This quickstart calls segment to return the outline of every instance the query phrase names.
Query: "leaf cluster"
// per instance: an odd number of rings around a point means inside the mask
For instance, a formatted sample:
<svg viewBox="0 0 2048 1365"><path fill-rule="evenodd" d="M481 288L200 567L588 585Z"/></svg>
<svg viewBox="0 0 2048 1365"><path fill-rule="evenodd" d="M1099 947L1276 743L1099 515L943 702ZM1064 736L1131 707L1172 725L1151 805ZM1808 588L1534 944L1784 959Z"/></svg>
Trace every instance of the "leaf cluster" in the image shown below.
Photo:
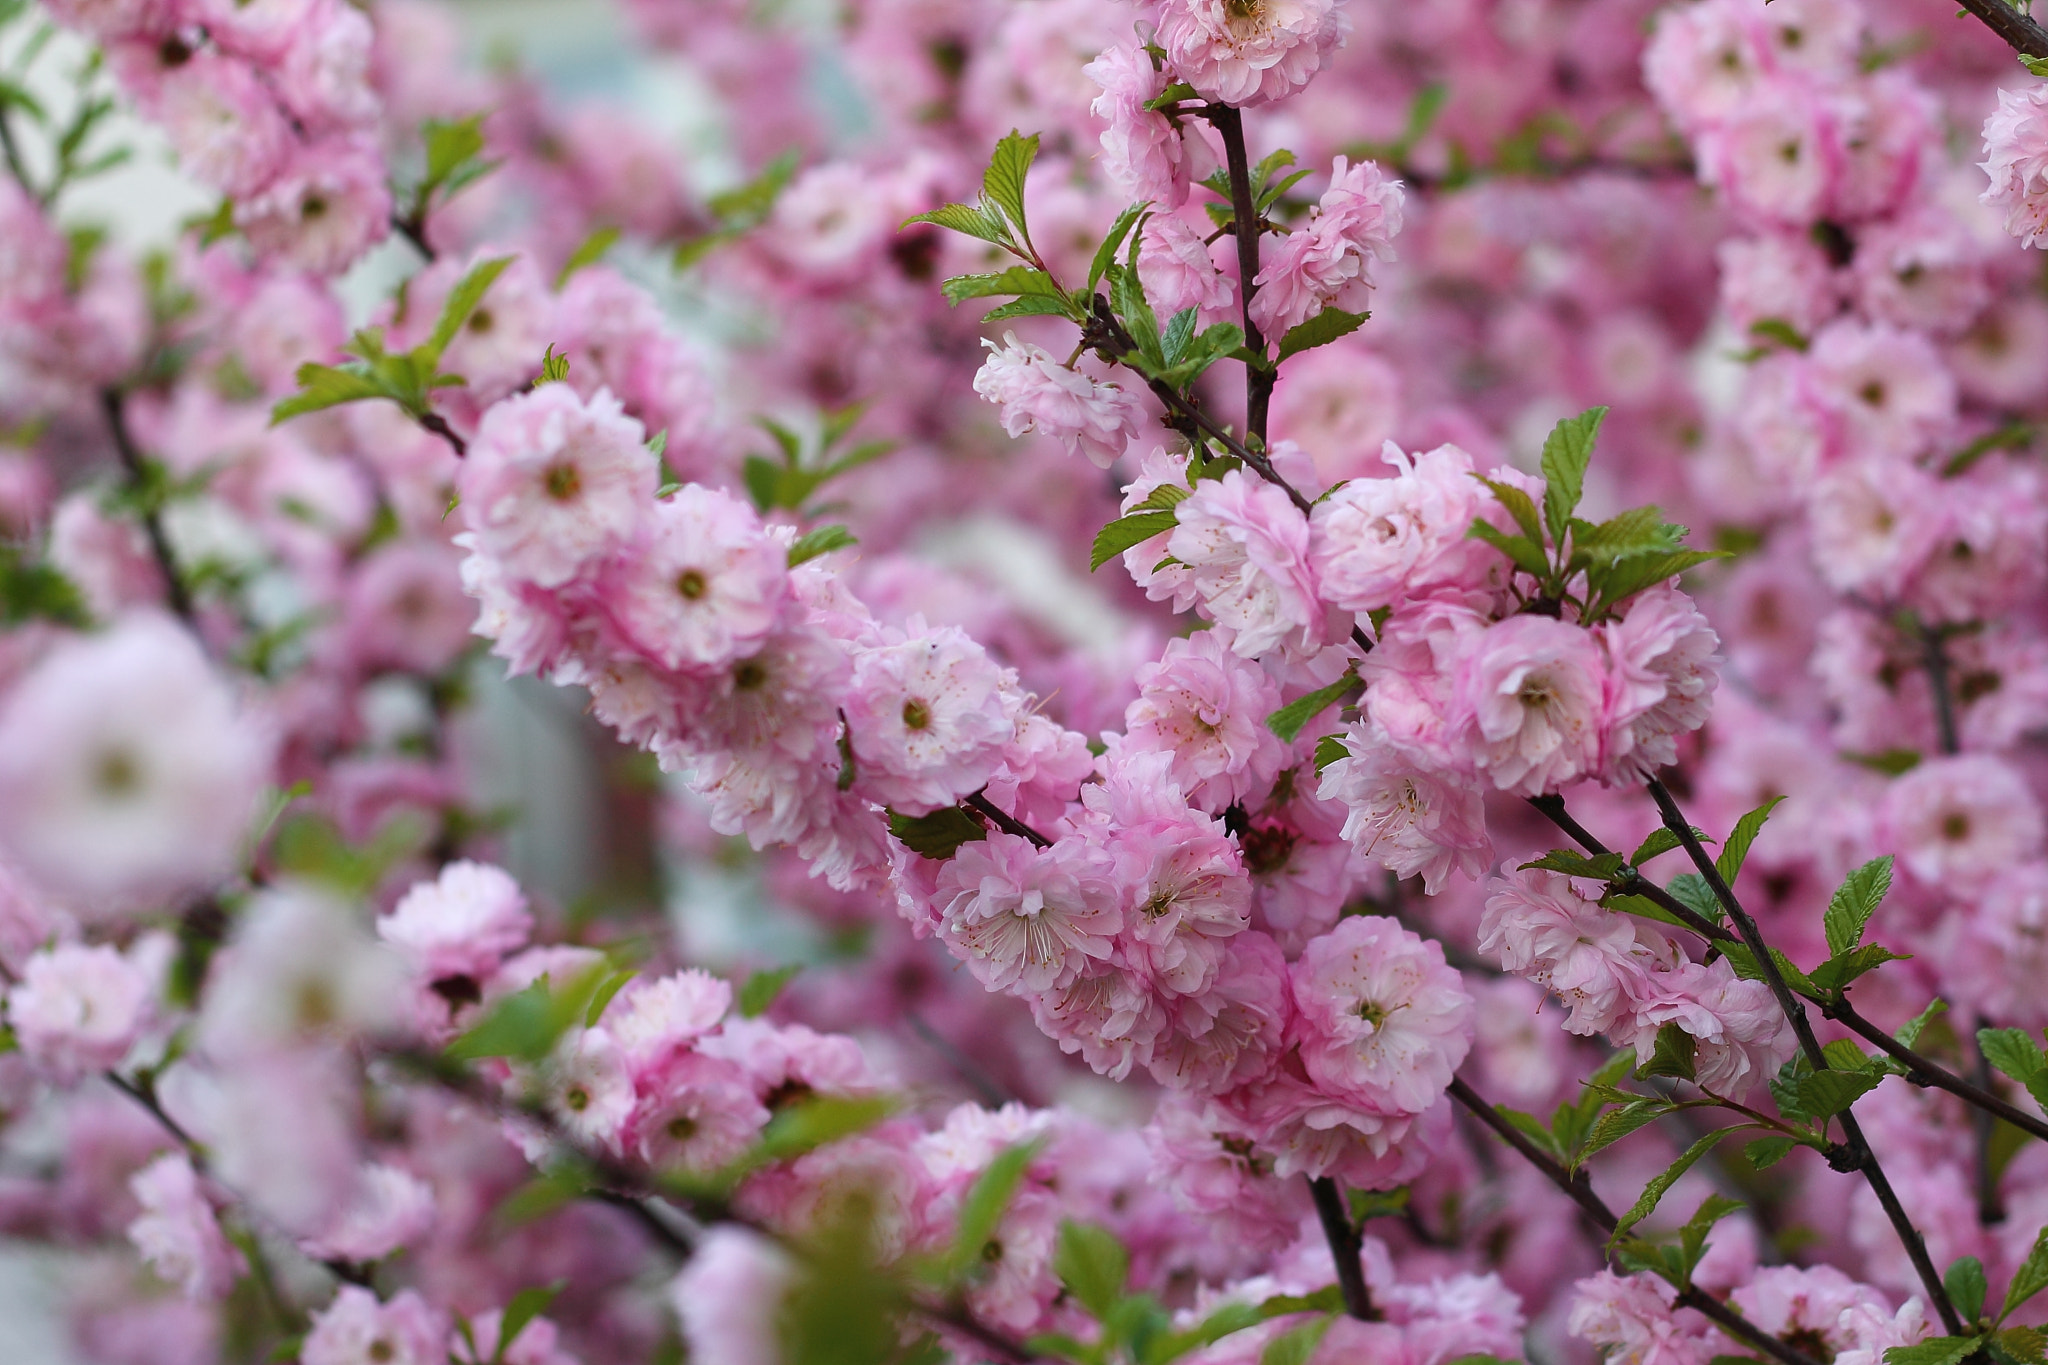
<svg viewBox="0 0 2048 1365"><path fill-rule="evenodd" d="M816 436L807 439L782 422L764 417L755 419L775 442L775 454L749 453L742 466L742 481L757 508L763 512L781 509L812 516L825 509L804 507L825 483L893 451L897 443L886 439L846 443L867 408L862 403L824 413ZM830 535L804 545L802 554L792 551L792 564L854 542L844 527L834 528L845 540Z"/></svg>
<svg viewBox="0 0 2048 1365"><path fill-rule="evenodd" d="M678 272L689 268L716 248L740 237L766 220L784 188L792 181L799 163L799 153L793 149L776 156L751 179L707 199L706 208L716 227L680 242L673 253L672 265Z"/></svg>
<svg viewBox="0 0 2048 1365"><path fill-rule="evenodd" d="M2048 1335L2036 1326L2006 1326L2013 1313L2048 1288L2048 1228L2042 1228L2008 1284L1997 1312L1987 1317L1990 1283L1979 1259L1965 1255L1952 1263L1943 1276L1943 1287L1969 1330L1961 1335L1940 1337L1884 1351L1885 1365L1954 1365L1981 1353L1997 1365L2048 1365Z"/></svg>

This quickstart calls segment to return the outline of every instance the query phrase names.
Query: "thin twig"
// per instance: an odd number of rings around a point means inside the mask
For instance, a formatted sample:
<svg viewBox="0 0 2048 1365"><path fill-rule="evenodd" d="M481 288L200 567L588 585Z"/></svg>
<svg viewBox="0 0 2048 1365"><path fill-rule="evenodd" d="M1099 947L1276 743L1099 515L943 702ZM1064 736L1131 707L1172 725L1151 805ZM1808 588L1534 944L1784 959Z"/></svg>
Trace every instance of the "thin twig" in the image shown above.
<svg viewBox="0 0 2048 1365"><path fill-rule="evenodd" d="M165 581L167 602L175 614L189 625L194 621L193 605L182 577L158 510L145 504L140 517L152 554ZM139 491L144 488L148 477L146 463L125 423L125 394L119 388L107 388L100 391L100 401L118 457L132 487Z"/></svg>
<svg viewBox="0 0 2048 1365"><path fill-rule="evenodd" d="M2038 58L2048 58L2048 34L2033 19L2001 0L1959 0L1961 6L1975 16L2018 53Z"/></svg>
<svg viewBox="0 0 2048 1365"><path fill-rule="evenodd" d="M413 215L402 215L394 213L390 220L391 225L427 262L434 262L437 254L426 238L424 220Z"/></svg>
<svg viewBox="0 0 2048 1365"><path fill-rule="evenodd" d="M1666 827L1676 836L1725 911L1757 963L1758 969L1790 1024L1803 1054L1816 1072L1831 1069L1807 1017L1801 1000L1793 993L1762 938L1760 929L1732 892L1667 788L1653 777L1646 784ZM1841 1167L1860 1170L1892 1225L1949 1336L1963 1335L1964 1325L1925 1246L1925 1241L1905 1210L1849 1108L1845 1107L1836 1117L1842 1126L1846 1159Z"/></svg>
<svg viewBox="0 0 2048 1365"><path fill-rule="evenodd" d="M2012 1105L1990 1090L1952 1072L1908 1047L1860 1014L1850 1002L1845 999L1835 1003L1821 1004L1822 1014L1876 1045L1904 1066L1908 1081L1948 1091L1981 1111L1995 1116L2037 1138L2048 1141L2048 1122Z"/></svg>
<svg viewBox="0 0 2048 1365"><path fill-rule="evenodd" d="M447 421L439 413L429 412L419 418L419 424L426 430L442 438L452 449L458 458L466 456L467 444L463 437L456 433Z"/></svg>
<svg viewBox="0 0 2048 1365"><path fill-rule="evenodd" d="M1923 653L1923 665L1928 676L1935 712L1939 745L1943 755L1953 755L1960 751L1951 676L1952 671L1941 632L1917 621L1914 628L1919 636Z"/></svg>
<svg viewBox="0 0 2048 1365"><path fill-rule="evenodd" d="M1592 1188L1584 1170L1569 1170L1507 1121L1460 1077L1453 1077L1448 1094L1572 1198L1588 1219L1611 1238L1619 1219ZM1700 1312L1730 1336L1767 1354L1784 1365L1820 1365L1804 1353L1756 1327L1719 1300L1690 1285L1678 1292L1676 1304Z"/></svg>
<svg viewBox="0 0 2048 1365"><path fill-rule="evenodd" d="M964 799L962 804L986 818L1005 832L1028 840L1036 847L1042 849L1051 847L1053 841L1015 817L1003 811L985 795L985 791L976 791Z"/></svg>
<svg viewBox="0 0 2048 1365"><path fill-rule="evenodd" d="M1633 866L1625 865L1620 879L1622 891L1647 899L1684 923L1686 927L1711 943L1735 942L1734 934L1709 920L1645 877ZM1568 813L1561 795L1548 794L1529 798L1529 804L1588 852L1597 857L1611 851Z"/></svg>

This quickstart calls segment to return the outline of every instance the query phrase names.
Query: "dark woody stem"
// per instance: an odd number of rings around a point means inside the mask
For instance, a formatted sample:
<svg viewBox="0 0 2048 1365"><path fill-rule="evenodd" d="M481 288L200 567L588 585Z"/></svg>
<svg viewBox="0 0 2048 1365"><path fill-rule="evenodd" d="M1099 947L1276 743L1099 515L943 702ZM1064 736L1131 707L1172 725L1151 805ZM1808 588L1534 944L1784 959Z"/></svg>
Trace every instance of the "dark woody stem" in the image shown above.
<svg viewBox="0 0 2048 1365"><path fill-rule="evenodd" d="M173 612L189 626L195 621L193 605L157 509L147 505L140 516L153 557L165 581L167 602ZM140 491L147 477L144 458L135 443L126 423L125 394L117 387L100 391L101 410L107 422L118 457L131 486Z"/></svg>
<svg viewBox="0 0 2048 1365"><path fill-rule="evenodd" d="M1331 1250L1342 1297L1348 1316L1365 1321L1378 1321L1381 1316L1373 1302L1364 1278L1361 1257L1363 1237L1346 1206L1342 1190L1333 1177L1309 1178L1309 1185L1320 1223Z"/></svg>
<svg viewBox="0 0 2048 1365"><path fill-rule="evenodd" d="M458 458L466 456L466 442L439 413L429 412L419 418L420 427L438 436L448 444Z"/></svg>
<svg viewBox="0 0 2048 1365"><path fill-rule="evenodd" d="M2048 33L2027 15L2001 0L1960 0L1961 7L1976 17L2018 53L2038 58L2048 58Z"/></svg>
<svg viewBox="0 0 2048 1365"><path fill-rule="evenodd" d="M1795 996L1765 944L1756 922L1741 905L1706 852L1667 787L1652 777L1646 786L1666 826L1679 841L1725 911L1757 963L1758 969L1793 1029L1801 1051L1816 1072L1830 1069L1799 998ZM1934 1305L1949 1336L1963 1335L1964 1326L1919 1233L1903 1207L1851 1111L1845 1107L1838 1116L1844 1136L1844 1153L1838 1169L1859 1169L1878 1200L1915 1269L1930 1302Z"/></svg>
<svg viewBox="0 0 2048 1365"><path fill-rule="evenodd" d="M1232 232L1236 240L1242 323L1247 352L1264 357L1267 345L1250 312L1260 266L1261 215L1255 200L1241 111L1228 105L1209 104L1202 112L1224 141L1233 212ZM1268 410L1277 372L1273 368L1246 362L1247 430L1263 449L1267 443Z"/></svg>

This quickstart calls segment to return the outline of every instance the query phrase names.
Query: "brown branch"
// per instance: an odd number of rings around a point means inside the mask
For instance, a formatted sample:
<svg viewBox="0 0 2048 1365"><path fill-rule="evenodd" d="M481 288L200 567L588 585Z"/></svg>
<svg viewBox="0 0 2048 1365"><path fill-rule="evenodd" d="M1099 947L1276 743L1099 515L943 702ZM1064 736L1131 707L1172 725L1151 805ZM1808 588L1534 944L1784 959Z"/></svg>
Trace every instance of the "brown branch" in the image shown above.
<svg viewBox="0 0 2048 1365"><path fill-rule="evenodd" d="M449 424L439 413L429 412L419 418L419 424L426 430L440 437L448 443L458 458L466 456L467 443Z"/></svg>
<svg viewBox="0 0 2048 1365"><path fill-rule="evenodd" d="M1834 1003L1821 1002L1823 1016L1836 1021L1872 1043L1905 1066L1907 1079L1913 1083L1941 1089L2035 1137L2048 1142L2048 1122L2009 1103L1990 1090L1956 1074L1911 1049L1864 1017L1846 998Z"/></svg>
<svg viewBox="0 0 2048 1365"><path fill-rule="evenodd" d="M2001 0L1959 0L1961 7L1976 17L2018 53L2038 58L2048 58L2048 34L2030 17Z"/></svg>
<svg viewBox="0 0 2048 1365"><path fill-rule="evenodd" d="M1375 1321L1381 1318L1364 1279L1361 1255L1363 1242L1362 1233L1352 1220L1337 1182L1333 1177L1310 1178L1308 1182L1320 1223L1331 1252L1341 1294L1347 1313L1358 1320Z"/></svg>
<svg viewBox="0 0 2048 1365"><path fill-rule="evenodd" d="M1684 923L1685 927L1712 943L1734 942L1736 935L1715 924L1642 875L1638 869L1626 865L1619 879L1619 888L1625 893L1639 896L1650 901ZM1548 794L1527 799L1529 804L1588 852L1597 857L1612 851L1576 821L1567 811L1561 794Z"/></svg>
<svg viewBox="0 0 2048 1365"><path fill-rule="evenodd" d="M194 620L193 605L157 509L146 504L141 511L141 520L152 554L165 581L167 603L175 614L190 626ZM142 491L148 478L146 461L134 441L125 421L125 395L118 387L100 390L100 405L110 430L115 449L132 488Z"/></svg>
<svg viewBox="0 0 2048 1365"><path fill-rule="evenodd" d="M1261 215L1255 200L1241 111L1229 105L1210 104L1201 111L1224 142L1233 213L1232 230L1236 244L1242 324L1246 349L1251 355L1264 358L1267 343L1252 318L1251 305L1260 268ZM1246 424L1248 433L1264 446L1266 439L1270 398L1277 376L1277 368L1247 361L1245 365L1247 390Z"/></svg>
<svg viewBox="0 0 2048 1365"><path fill-rule="evenodd" d="M961 804L987 819L1005 832L1026 839L1039 849L1049 848L1053 841L1039 832L998 807L985 795L985 791L978 790L964 799Z"/></svg>

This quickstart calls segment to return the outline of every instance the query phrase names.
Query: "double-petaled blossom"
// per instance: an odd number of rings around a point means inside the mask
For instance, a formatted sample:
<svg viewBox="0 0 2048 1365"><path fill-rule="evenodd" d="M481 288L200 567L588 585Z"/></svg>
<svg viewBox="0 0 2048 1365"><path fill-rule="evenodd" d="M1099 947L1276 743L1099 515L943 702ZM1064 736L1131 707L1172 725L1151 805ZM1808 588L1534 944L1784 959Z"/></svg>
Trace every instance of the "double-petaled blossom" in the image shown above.
<svg viewBox="0 0 2048 1365"><path fill-rule="evenodd" d="M1071 452L1082 454L1099 467L1107 469L1138 435L1145 410L1137 397L1118 383L1103 381L1060 363L1045 349L1006 333L1003 347L985 341L991 353L974 378L974 391L1000 407L1003 427L1012 438L1035 432L1060 441Z"/></svg>
<svg viewBox="0 0 2048 1365"><path fill-rule="evenodd" d="M1401 231L1405 196L1400 182L1388 179L1374 161L1351 164L1341 155L1334 162L1330 184L1306 222L1286 236L1266 257L1250 306L1251 320L1265 333L1277 337L1331 306L1352 313L1365 313L1372 297L1374 264L1394 260L1392 240Z"/></svg>

